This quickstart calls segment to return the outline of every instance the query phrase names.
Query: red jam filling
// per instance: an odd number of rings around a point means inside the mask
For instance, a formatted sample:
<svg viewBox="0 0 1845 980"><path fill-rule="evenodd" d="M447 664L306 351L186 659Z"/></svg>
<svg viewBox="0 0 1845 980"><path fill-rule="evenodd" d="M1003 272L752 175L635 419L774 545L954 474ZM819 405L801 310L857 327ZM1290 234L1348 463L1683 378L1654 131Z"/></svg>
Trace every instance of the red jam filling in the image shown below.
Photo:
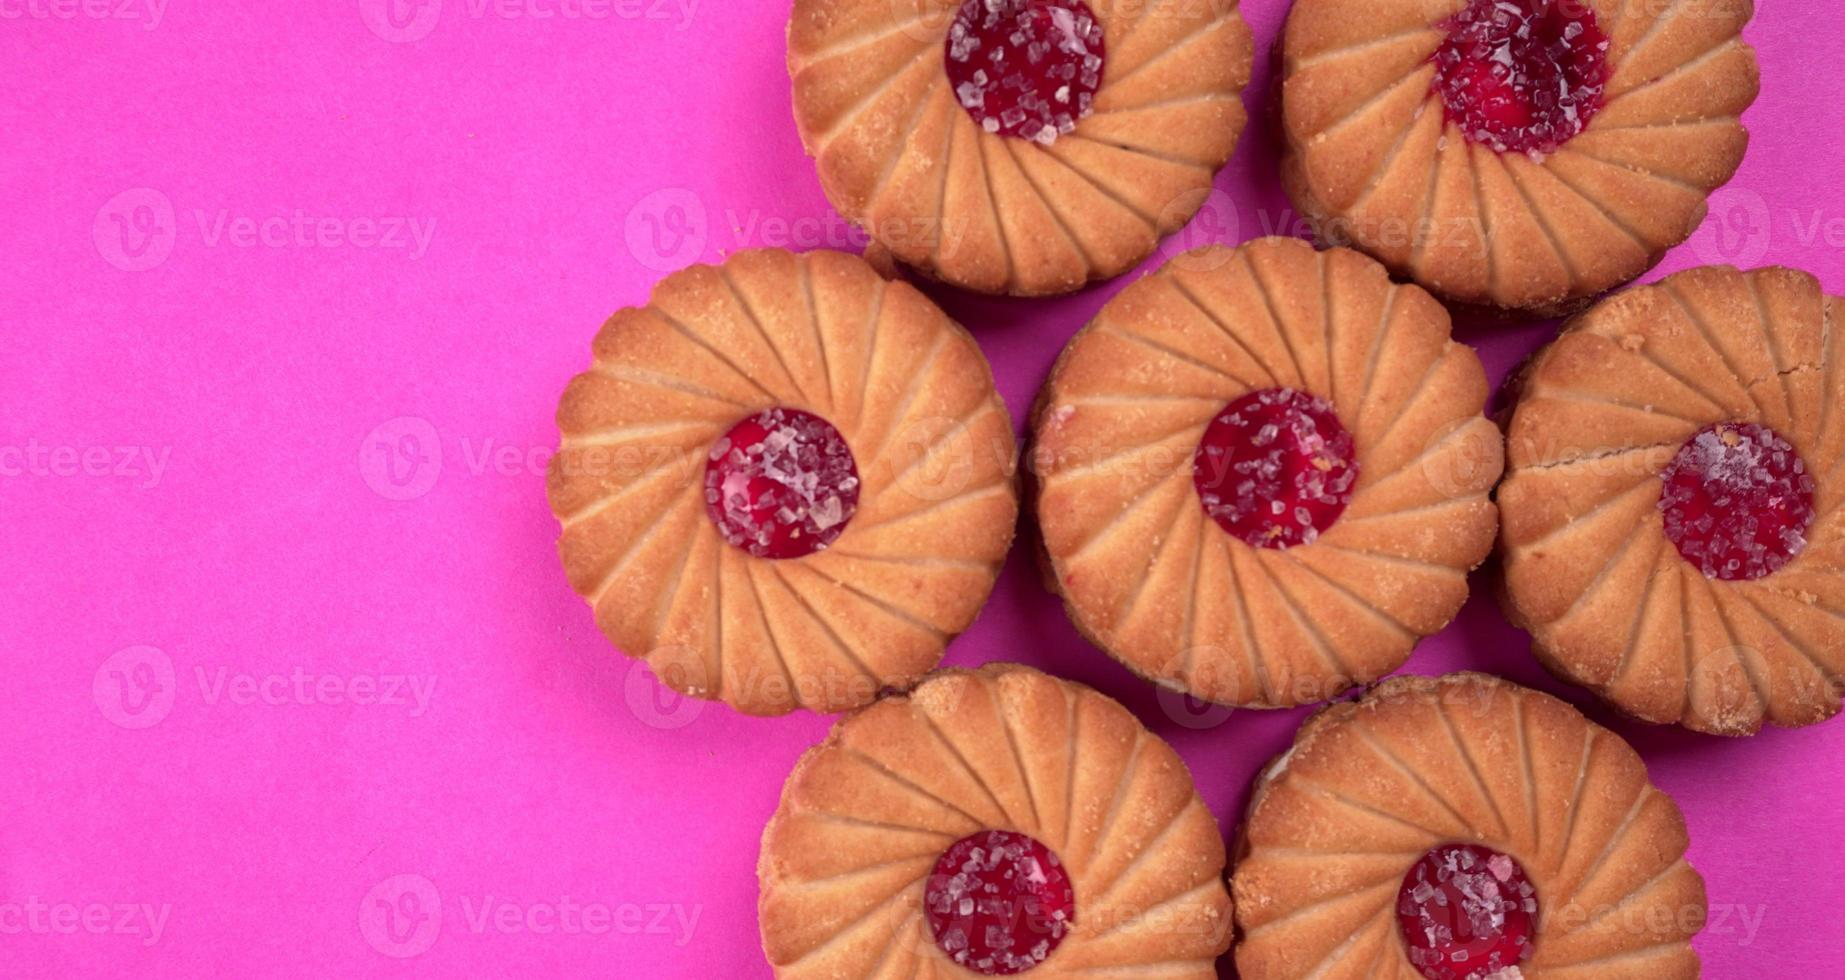
<svg viewBox="0 0 1845 980"><path fill-rule="evenodd" d="M1103 28L1083 0L963 0L944 43L946 72L959 103L986 131L1049 144L1088 115L1102 79L1105 51Z"/></svg>
<svg viewBox="0 0 1845 980"><path fill-rule="evenodd" d="M1427 980L1483 980L1515 966L1531 953L1538 917L1537 895L1521 866L1507 855L1476 845L1448 844L1429 850L1405 875L1397 899L1397 917L1411 963Z"/></svg>
<svg viewBox="0 0 1845 980"><path fill-rule="evenodd" d="M1327 401L1291 388L1271 388L1249 393L1229 403L1209 424L1192 459L1194 483L1206 511L1226 532L1252 546L1283 549L1312 542L1336 521L1349 502L1358 473L1353 440Z"/></svg>
<svg viewBox="0 0 1845 980"><path fill-rule="evenodd" d="M1807 543L1806 533L1815 516L1813 497L1816 483L1795 448L1771 429L1757 424L1726 422L1705 427L1688 439L1661 475L1663 485L1659 502L1666 535L1685 560L1698 567L1706 577L1724 580L1751 580L1774 573L1798 555Z"/></svg>
<svg viewBox="0 0 1845 980"><path fill-rule="evenodd" d="M1467 139L1500 152L1549 153L1582 131L1600 106L1608 74L1606 55L1609 42L1589 4L1583 0L1473 0L1444 24L1449 33L1432 58L1438 70L1433 85L1445 104L1447 119L1458 124Z"/></svg>
<svg viewBox="0 0 1845 980"><path fill-rule="evenodd" d="M1036 839L1017 832L988 830L960 839L943 852L926 884L923 909L935 942L955 965L985 975L1014 975L1043 963L1064 938L1075 921L1074 888L1057 855Z"/></svg>
<svg viewBox="0 0 1845 980"><path fill-rule="evenodd" d="M839 432L827 421L803 410L775 407L740 421L710 447L706 469L705 493L708 514L727 541L757 557L775 559L801 557L824 549L837 538L856 511L860 484L852 452Z"/></svg>

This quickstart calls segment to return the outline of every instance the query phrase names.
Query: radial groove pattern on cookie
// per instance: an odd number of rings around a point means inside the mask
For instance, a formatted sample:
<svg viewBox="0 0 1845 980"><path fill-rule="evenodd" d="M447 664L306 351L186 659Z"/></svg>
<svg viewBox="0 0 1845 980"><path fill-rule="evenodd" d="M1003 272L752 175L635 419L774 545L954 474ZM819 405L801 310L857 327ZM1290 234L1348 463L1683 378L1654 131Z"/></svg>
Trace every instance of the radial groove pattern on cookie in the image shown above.
<svg viewBox="0 0 1845 980"><path fill-rule="evenodd" d="M1235 249L1208 248L1183 255L1120 293L1073 339L1054 367L1034 414L1035 504L1055 585L1083 634L1141 675L1209 700L1262 707L1320 701L1396 669L1420 638L1444 626L1467 596L1466 573L1487 555L1498 521L1488 492L1501 471L1499 431L1483 416L1485 375L1473 351L1450 340L1447 312L1421 289L1393 284L1380 264L1349 250L1316 251L1300 241L1266 238Z"/></svg>
<svg viewBox="0 0 1845 980"><path fill-rule="evenodd" d="M1763 724L1806 725L1837 714L1845 668L1845 580L1837 468L1845 435L1836 410L1841 392L1835 304L1811 275L1786 269L1738 270L1714 267L1690 270L1606 300L1575 320L1527 367L1509 429L1508 476L1498 495L1505 521L1506 608L1511 619L1534 634L1534 651L1552 670L1640 718L1724 734L1752 733Z"/></svg>
<svg viewBox="0 0 1845 980"><path fill-rule="evenodd" d="M797 126L833 207L866 230L877 249L934 278L982 292L1039 295L1063 293L1123 273L1152 253L1161 237L1182 226L1207 199L1214 174L1228 159L1246 120L1241 94L1249 78L1254 45L1234 0L796 0L789 28L788 60Z"/></svg>
<svg viewBox="0 0 1845 980"><path fill-rule="evenodd" d="M866 703L887 687L905 687L935 665L947 641L969 625L990 590L1011 539L1016 509L1011 421L992 386L990 370L972 338L911 287L882 280L862 260L837 253L740 252L720 267L696 266L662 280L647 306L616 312L595 339L593 366L570 382L557 410L563 442L547 476L551 505L564 526L558 547L571 584L592 603L598 625L622 652L646 659L663 682L687 694L723 700L747 712L836 711Z"/></svg>

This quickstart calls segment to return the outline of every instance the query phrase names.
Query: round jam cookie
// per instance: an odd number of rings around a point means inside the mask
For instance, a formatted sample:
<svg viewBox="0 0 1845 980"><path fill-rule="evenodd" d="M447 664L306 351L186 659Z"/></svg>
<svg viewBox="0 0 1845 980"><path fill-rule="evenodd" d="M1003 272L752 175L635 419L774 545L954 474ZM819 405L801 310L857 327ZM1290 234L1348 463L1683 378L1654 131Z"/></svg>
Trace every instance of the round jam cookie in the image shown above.
<svg viewBox="0 0 1845 980"><path fill-rule="evenodd" d="M1447 625L1468 595L1467 575L1490 551L1498 520L1488 493L1502 471L1501 433L1481 413L1489 390L1478 356L1450 338L1449 314L1420 287L1393 284L1381 264L1346 248L1319 252L1300 240L1269 237L1232 250L1215 246L1186 253L1121 292L1072 340L1055 365L1035 408L1031 467L1050 580L1082 634L1128 667L1155 682L1219 703L1275 708L1325 700L1400 667L1419 639Z"/></svg>
<svg viewBox="0 0 1845 980"><path fill-rule="evenodd" d="M1759 91L1755 55L1739 35L1753 12L1750 0L1698 6L1637 0L1295 0L1282 37L1283 182L1296 205L1325 239L1360 248L1447 300L1516 315L1554 315L1577 310L1594 296L1637 277L1701 225L1710 193L1731 178L1742 158L1748 138L1738 119Z"/></svg>
<svg viewBox="0 0 1845 980"><path fill-rule="evenodd" d="M885 688L908 686L937 663L947 642L971 623L994 584L1016 521L1015 443L1009 416L994 388L989 367L973 338L910 285L885 281L858 257L832 252L739 252L720 266L693 266L659 282L646 306L616 312L594 339L592 368L570 380L557 411L563 442L548 471L548 499L562 526L559 548L568 579L593 607L598 626L625 654L646 659L663 682L688 695L724 701L749 714L777 714L804 707L827 713L864 705Z"/></svg>
<svg viewBox="0 0 1845 980"><path fill-rule="evenodd" d="M1700 962L1689 941L1704 924L1707 903L1701 876L1686 862L1687 828L1675 802L1650 784L1644 764L1633 748L1559 699L1486 674L1461 673L1437 677L1398 676L1377 685L1358 700L1329 705L1306 721L1289 749L1260 773L1235 848L1236 967L1245 980L1346 977L1446 980L1511 980L1515 978L1696 978Z"/></svg>
<svg viewBox="0 0 1845 980"><path fill-rule="evenodd" d="M1526 366L1509 426L1507 476L1497 495L1503 515L1504 603L1509 619L1534 634L1533 652L1555 673L1641 719L1723 734L1752 734L1763 724L1805 726L1838 713L1845 668L1845 523L1845 490L1835 473L1845 450L1845 355L1832 328L1840 304L1806 273L1778 268L1751 271L1707 266L1608 298L1575 319Z"/></svg>
<svg viewBox="0 0 1845 980"><path fill-rule="evenodd" d="M893 258L929 277L983 293L1051 296L1119 275L1151 255L1160 239L1188 221L1210 194L1214 173L1227 162L1247 118L1240 94L1250 78L1253 40L1234 0L794 0L787 56L798 130L833 207L868 234L872 254Z"/></svg>
<svg viewBox="0 0 1845 980"><path fill-rule="evenodd" d="M1179 756L1118 703L1094 690L1016 664L990 664L975 671L949 670L844 718L796 764L763 836L758 870L760 927L766 955L777 977L911 977L970 978L1024 974L1034 978L1148 975L1206 980L1216 977L1215 960L1230 947L1230 908L1221 835Z"/></svg>

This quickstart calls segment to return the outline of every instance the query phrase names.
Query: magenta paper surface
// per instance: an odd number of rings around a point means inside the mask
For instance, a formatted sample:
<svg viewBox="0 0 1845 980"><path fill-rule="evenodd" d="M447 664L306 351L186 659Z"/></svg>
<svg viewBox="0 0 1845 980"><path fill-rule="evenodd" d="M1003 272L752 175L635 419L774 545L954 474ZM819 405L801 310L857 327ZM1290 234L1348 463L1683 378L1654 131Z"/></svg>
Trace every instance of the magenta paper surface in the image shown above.
<svg viewBox="0 0 1845 980"><path fill-rule="evenodd" d="M766 977L755 922L757 841L788 768L829 718L744 719L722 706L672 700L609 648L559 570L542 480L558 394L611 310L640 302L662 272L749 246L856 246L827 206L791 123L783 42L788 0L453 0L230 3L187 0L0 0L0 521L0 631L7 667L0 703L0 977ZM1658 784L1682 804L1714 914L1698 945L1711 978L1835 976L1845 937L1845 721L1731 741L1624 723L1588 708L1640 747ZM1845 147L1835 115L1845 41L1830 3L1768 3L1749 30L1764 76L1748 159L1698 235L1650 277L1706 261L1798 265L1845 294ZM1194 712L1162 698L1077 637L1016 551L983 618L947 654L950 665L1019 659L1109 691L1180 749L1228 835L1259 763L1286 746L1304 712ZM932 291L982 342L1017 419L1062 344L1125 280L1061 300L1023 303ZM1276 181L1275 141L1253 124L1187 243L1299 230ZM1493 671L1589 703L1545 675L1481 593L1405 669ZM1496 378L1552 334L1554 324L1462 325ZM1272 99L1269 53L1285 4L1247 0L1259 52L1249 106Z"/></svg>

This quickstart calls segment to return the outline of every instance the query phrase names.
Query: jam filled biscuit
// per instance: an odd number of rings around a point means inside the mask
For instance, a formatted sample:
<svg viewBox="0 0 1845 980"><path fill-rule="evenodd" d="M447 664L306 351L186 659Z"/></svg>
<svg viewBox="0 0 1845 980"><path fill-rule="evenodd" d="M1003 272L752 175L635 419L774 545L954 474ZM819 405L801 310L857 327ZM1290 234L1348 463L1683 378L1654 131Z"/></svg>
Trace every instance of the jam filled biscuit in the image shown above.
<svg viewBox="0 0 1845 980"><path fill-rule="evenodd" d="M795 0L787 41L796 125L834 208L867 231L875 247L926 275L974 291L1020 295L1059 294L1123 273L1154 252L1160 238L1184 224L1210 194L1213 175L1228 160L1246 118L1240 94L1249 80L1253 43L1235 0Z"/></svg>
<svg viewBox="0 0 1845 980"><path fill-rule="evenodd" d="M594 340L594 366L570 381L557 411L563 444L548 473L549 500L563 527L559 548L571 585L593 605L598 626L627 655L646 658L663 682L687 694L724 701L749 714L842 710L868 703L884 688L908 686L938 662L947 641L969 625L988 596L1012 537L1017 507L1012 424L974 339L913 288L881 279L861 259L838 253L740 252L720 266L694 266L660 281L647 306L616 312Z"/></svg>
<svg viewBox="0 0 1845 980"><path fill-rule="evenodd" d="M1710 193L1734 175L1748 140L1738 119L1759 91L1755 54L1739 35L1753 12L1749 0L1661 2L1657 0L1296 0L1282 39L1283 180L1294 202L1329 240L1354 245L1448 300L1520 314L1549 315L1577 310L1592 297L1640 275L1700 226Z"/></svg>
<svg viewBox="0 0 1845 980"><path fill-rule="evenodd" d="M1291 980L1312 977L1454 980L1669 980L1697 977L1700 961L1688 942L1704 923L1707 902L1701 877L1684 859L1689 838L1675 802L1650 784L1642 759L1624 741L1556 698L1488 675L1465 673L1436 678L1392 677L1356 701L1328 706L1304 723L1291 748L1259 776L1238 841L1234 874L1238 973L1246 980Z"/></svg>
<svg viewBox="0 0 1845 980"><path fill-rule="evenodd" d="M1122 291L1072 340L1055 365L1034 411L1035 504L1053 584L1083 635L1142 676L1213 702L1273 708L1324 700L1398 668L1420 638L1448 624L1468 595L1467 573L1490 552L1498 517L1487 494L1502 472L1501 434L1482 413L1488 385L1475 352L1451 340L1449 314L1420 287L1393 284L1381 264L1347 249L1318 252L1299 240L1270 237L1231 250L1215 246L1187 253Z"/></svg>
<svg viewBox="0 0 1845 980"><path fill-rule="evenodd" d="M1137 976L1215 979L1215 960L1229 948L1230 909L1221 836L1180 758L1118 703L1086 687L1016 665L992 663L976 671L945 671L845 718L797 763L763 836L759 866L761 932L766 955L778 978L912 977L963 978L1027 973L1033 978Z"/></svg>
<svg viewBox="0 0 1845 980"><path fill-rule="evenodd" d="M1576 319L1528 365L1508 432L1508 475L1497 496L1504 516L1505 605L1509 619L1534 634L1534 652L1550 669L1638 718L1722 734L1751 734L1763 724L1805 726L1838 713L1845 667L1845 489L1836 472L1845 447L1845 357L1834 322L1840 304L1806 273L1779 268L1752 271L1708 266L1608 298Z"/></svg>

